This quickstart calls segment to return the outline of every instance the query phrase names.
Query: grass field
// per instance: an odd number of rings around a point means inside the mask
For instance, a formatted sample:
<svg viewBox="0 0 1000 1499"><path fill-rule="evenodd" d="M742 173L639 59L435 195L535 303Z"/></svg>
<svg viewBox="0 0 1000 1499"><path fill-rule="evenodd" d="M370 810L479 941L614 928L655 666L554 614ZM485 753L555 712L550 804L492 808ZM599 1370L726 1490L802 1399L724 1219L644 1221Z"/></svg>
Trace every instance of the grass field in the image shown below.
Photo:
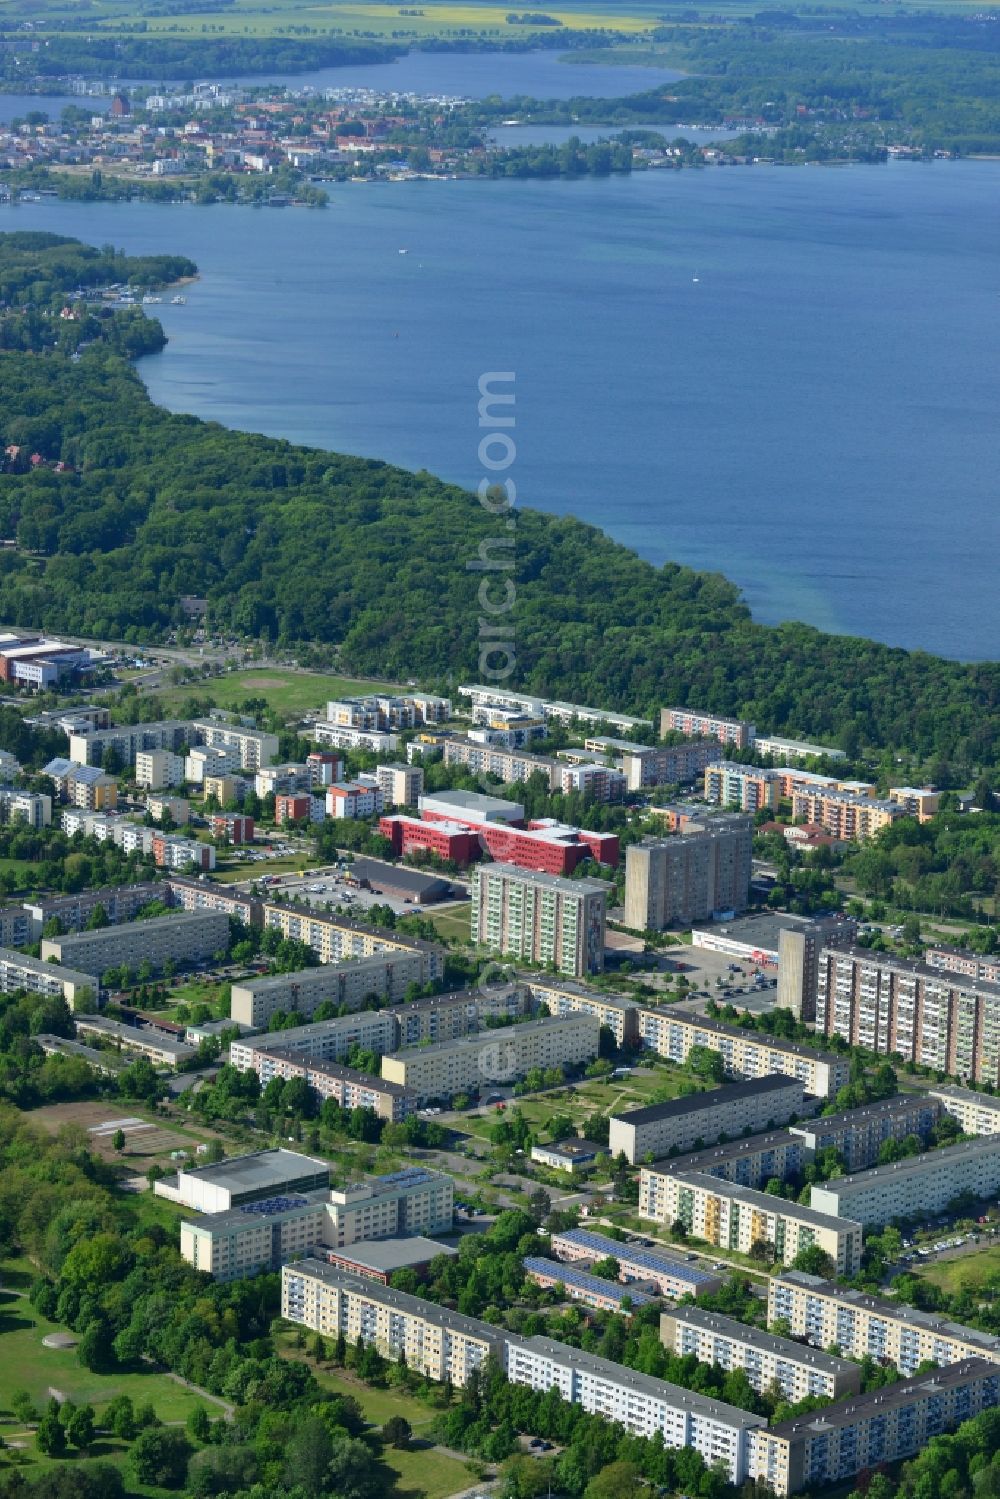
<svg viewBox="0 0 1000 1499"><path fill-rule="evenodd" d="M168 710L192 696L210 698L215 706L229 708L239 705L249 697L264 697L274 711L292 716L302 714L308 710L324 709L327 700L347 695L355 695L376 691L400 691L398 685L364 680L358 680L315 672L266 667L247 669L222 676L153 690L152 694L161 700Z"/></svg>
<svg viewBox="0 0 1000 1499"><path fill-rule="evenodd" d="M151 1402L163 1422L184 1421L197 1405L206 1401L163 1373L129 1373L95 1374L81 1366L74 1349L46 1348L42 1341L47 1334L66 1330L39 1316L25 1295L0 1294L0 1335L5 1356L0 1363L0 1412L5 1423L11 1422L10 1399L16 1391L27 1390L38 1407L43 1407L51 1393L58 1391L58 1398L72 1400L77 1404L91 1403L99 1416L103 1407L119 1394L127 1394L137 1403ZM0 1280L6 1286L23 1280L27 1272L23 1261L7 1261L0 1265Z"/></svg>
<svg viewBox="0 0 1000 1499"><path fill-rule="evenodd" d="M85 1132L89 1148L106 1159L119 1161L134 1173L144 1173L154 1160L166 1169L171 1169L170 1151L180 1149L194 1151L196 1145L217 1137L212 1130L157 1118L132 1102L127 1105L115 1100L79 1101L49 1105L32 1111L26 1117L33 1123L55 1134L65 1125L74 1125ZM120 1157L113 1147L114 1128L103 1128L120 1120L137 1120L137 1125L122 1123L127 1145ZM163 1199L154 1200L175 1213L174 1206ZM169 1220L176 1225L176 1215Z"/></svg>
<svg viewBox="0 0 1000 1499"><path fill-rule="evenodd" d="M451 938L466 942L470 941L470 922L471 902L467 902L436 914L428 913L430 919L443 938Z"/></svg>
<svg viewBox="0 0 1000 1499"><path fill-rule="evenodd" d="M920 1277L950 1294L966 1291L974 1293L982 1289L991 1278L1000 1275L1000 1245L990 1244L971 1253L940 1261L919 1270Z"/></svg>
<svg viewBox="0 0 1000 1499"><path fill-rule="evenodd" d="M225 883L236 883L259 879L269 874L300 872L308 868L315 863L315 855L311 858L304 854L281 859L276 859L249 865L242 863L233 865L227 868L218 865L212 876L214 880Z"/></svg>
<svg viewBox="0 0 1000 1499"><path fill-rule="evenodd" d="M544 1134L547 1121L556 1113L568 1114L578 1124L594 1113L607 1114L647 1104L655 1093L676 1096L682 1082L690 1080L682 1068L663 1066L631 1078L609 1082L591 1080L575 1083L570 1087L512 1100L512 1106L519 1108L532 1128ZM486 1138L495 1121L495 1110L489 1107L483 1114L448 1114L446 1122L462 1132Z"/></svg>

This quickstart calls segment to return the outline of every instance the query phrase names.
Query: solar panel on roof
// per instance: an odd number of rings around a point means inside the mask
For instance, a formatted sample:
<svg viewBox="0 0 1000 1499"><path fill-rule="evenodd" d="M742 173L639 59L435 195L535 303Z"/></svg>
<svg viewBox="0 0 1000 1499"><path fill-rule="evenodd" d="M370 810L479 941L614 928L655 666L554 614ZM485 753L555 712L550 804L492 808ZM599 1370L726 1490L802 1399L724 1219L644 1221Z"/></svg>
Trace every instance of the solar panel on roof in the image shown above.
<svg viewBox="0 0 1000 1499"><path fill-rule="evenodd" d="M630 1263L658 1274L668 1274L692 1284L700 1284L717 1279L713 1274L686 1263L639 1248L634 1247L585 1230L576 1229L568 1231L558 1237L604 1256L611 1256L619 1260L626 1260Z"/></svg>
<svg viewBox="0 0 1000 1499"><path fill-rule="evenodd" d="M524 1260L524 1267L527 1272L533 1270L552 1276L557 1276L562 1284L598 1294L615 1295L620 1299L627 1295L634 1305L646 1305L654 1299L647 1294L584 1272L569 1265L564 1265L544 1259L529 1257Z"/></svg>
<svg viewBox="0 0 1000 1499"><path fill-rule="evenodd" d="M241 1205L240 1211L246 1214L253 1214L269 1216L292 1209L308 1205L308 1200L303 1197L276 1196L275 1197Z"/></svg>

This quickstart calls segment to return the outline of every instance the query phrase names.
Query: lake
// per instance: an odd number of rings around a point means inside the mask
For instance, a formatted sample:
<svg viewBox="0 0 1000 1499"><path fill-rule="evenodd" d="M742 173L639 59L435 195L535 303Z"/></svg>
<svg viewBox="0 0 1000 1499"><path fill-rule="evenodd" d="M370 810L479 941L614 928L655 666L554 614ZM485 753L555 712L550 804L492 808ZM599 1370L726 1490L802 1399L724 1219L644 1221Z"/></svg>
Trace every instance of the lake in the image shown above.
<svg viewBox="0 0 1000 1499"><path fill-rule="evenodd" d="M190 255L202 269L185 306L158 308L171 343L139 368L154 398L175 410L434 472L467 485L478 481L477 379L485 370L517 371L516 486L522 503L594 522L656 563L670 558L734 578L760 620L792 618L962 658L1000 656L996 583L1000 305L995 267L1000 228L1000 162L838 168L715 168L571 182L439 182L337 186L327 211L42 202L7 210L7 223L55 230L139 253L164 249Z"/></svg>

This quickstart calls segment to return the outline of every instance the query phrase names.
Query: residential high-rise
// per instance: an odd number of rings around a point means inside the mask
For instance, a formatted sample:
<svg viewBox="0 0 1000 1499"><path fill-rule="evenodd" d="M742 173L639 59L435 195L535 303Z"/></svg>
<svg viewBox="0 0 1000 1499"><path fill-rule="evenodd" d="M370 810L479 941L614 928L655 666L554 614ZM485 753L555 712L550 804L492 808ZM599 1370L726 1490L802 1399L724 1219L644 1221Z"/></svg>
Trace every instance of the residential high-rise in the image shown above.
<svg viewBox="0 0 1000 1499"><path fill-rule="evenodd" d="M755 739L755 726L749 722L728 718L698 710L679 707L665 707L660 710L659 730L661 737L673 730L689 736L706 735L715 738L722 744L730 743L741 749L751 746Z"/></svg>
<svg viewBox="0 0 1000 1499"><path fill-rule="evenodd" d="M626 853L625 926L638 931L655 930L707 920L720 911L743 912L748 904L751 867L752 818L735 814L706 819L702 825L692 825L690 830L664 839L631 845Z"/></svg>
<svg viewBox="0 0 1000 1499"><path fill-rule="evenodd" d="M603 971L607 896L610 887L603 882L585 879L569 879L498 863L478 866L472 877L471 941L534 965L554 964L559 972L574 977Z"/></svg>
<svg viewBox="0 0 1000 1499"><path fill-rule="evenodd" d="M779 933L777 1007L792 1010L796 1018L808 1023L815 1021L820 949L824 947L845 947L855 943L858 924L851 918L837 913L794 928L783 928Z"/></svg>
<svg viewBox="0 0 1000 1499"><path fill-rule="evenodd" d="M863 948L823 948L819 953L815 1029L884 1055L898 1053L903 1059L967 1080L1000 1084L1000 985L965 977L919 962Z"/></svg>

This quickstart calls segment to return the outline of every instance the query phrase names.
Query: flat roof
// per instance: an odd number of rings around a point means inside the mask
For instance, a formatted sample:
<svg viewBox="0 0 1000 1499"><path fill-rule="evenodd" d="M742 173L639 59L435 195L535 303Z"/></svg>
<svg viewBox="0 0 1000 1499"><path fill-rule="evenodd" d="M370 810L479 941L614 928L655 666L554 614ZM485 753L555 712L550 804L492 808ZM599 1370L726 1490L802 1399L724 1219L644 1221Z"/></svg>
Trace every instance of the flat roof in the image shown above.
<svg viewBox="0 0 1000 1499"><path fill-rule="evenodd" d="M802 1087L801 1081L784 1074L769 1074L761 1078L725 1084L715 1088L612 1115L612 1121L639 1126L671 1118L682 1118L691 1113L705 1111L747 1098L751 1098Z"/></svg>
<svg viewBox="0 0 1000 1499"><path fill-rule="evenodd" d="M745 1042L831 1065L844 1066L848 1059L836 1052L814 1049L803 1044L712 1019L674 1005L659 1007L644 1007L643 1012L670 1019L674 1019L718 1035L738 1038Z"/></svg>
<svg viewBox="0 0 1000 1499"><path fill-rule="evenodd" d="M972 1089L965 1088L955 1085L941 1085L928 1089L928 1096L935 1098L945 1097L960 1102L972 1103L994 1112L1000 1111L1000 1096L985 1094Z"/></svg>
<svg viewBox="0 0 1000 1499"><path fill-rule="evenodd" d="M388 960L384 954L373 954L367 957L346 957L338 962L235 982L232 987L257 995L284 989L291 983L304 984L311 980L321 982L333 975L342 973L348 967L364 967L383 963ZM316 1028L303 1026L294 1029L296 1035ZM343 1019L348 1017L333 1017L333 1019ZM316 1026L327 1022L316 1022Z"/></svg>
<svg viewBox="0 0 1000 1499"><path fill-rule="evenodd" d="M418 798L418 808L422 810L426 806L433 810L439 805L459 808L469 812L476 812L485 817L491 814L516 815L521 818L524 813L523 804L507 799L468 790L455 789L423 794Z"/></svg>
<svg viewBox="0 0 1000 1499"><path fill-rule="evenodd" d="M379 1093L400 1098L410 1097L408 1091L401 1085L341 1064L337 1062L313 1058L308 1053L280 1046L258 1048L260 1054L333 1079L352 1083Z"/></svg>
<svg viewBox="0 0 1000 1499"><path fill-rule="evenodd" d="M21 969L25 972L38 976L45 976L57 979L61 982L72 982L97 988L97 981L94 975L71 969L65 966L34 958L15 949L0 948L0 964Z"/></svg>
<svg viewBox="0 0 1000 1499"><path fill-rule="evenodd" d="M516 879L548 889L566 893L607 894L613 892L614 886L609 882L583 878L573 879L538 871L530 871L515 865L498 861L491 863L477 865L474 871L474 876L496 874Z"/></svg>
<svg viewBox="0 0 1000 1499"><path fill-rule="evenodd" d="M495 1045L538 1028L552 1028L590 1019L596 1022L596 1018L574 1013L566 1016L555 1016L549 1015L533 1018L520 1024L486 1030L468 1035L460 1036L424 1045L416 1044L400 1048L390 1055L410 1060L418 1056L431 1056L447 1051L480 1049Z"/></svg>
<svg viewBox="0 0 1000 1499"><path fill-rule="evenodd" d="M527 1256L523 1261L524 1271L549 1276L567 1286L575 1286L580 1289L612 1298L620 1302L626 1296L637 1306L647 1305L658 1299L646 1293L636 1290L626 1284L609 1281L580 1269L572 1264L567 1264L544 1257Z"/></svg>
<svg viewBox="0 0 1000 1499"><path fill-rule="evenodd" d="M506 1333L508 1343L538 1354L566 1367L575 1368L607 1381L615 1386L637 1390L674 1408L689 1410L728 1426L743 1429L766 1427L766 1418L742 1410L596 1355L543 1336L526 1338Z"/></svg>
<svg viewBox="0 0 1000 1499"><path fill-rule="evenodd" d="M356 875L401 889L418 892L441 891L446 892L450 887L450 881L442 876L424 873L401 865L393 865L366 858L355 858L350 870Z"/></svg>
<svg viewBox="0 0 1000 1499"><path fill-rule="evenodd" d="M390 945L411 950L443 953L444 949L441 944L358 921L351 917L315 912L310 909L273 900L266 900L261 904L265 916L271 912L320 925L374 937ZM214 888L221 889L227 888L216 883Z"/></svg>
<svg viewBox="0 0 1000 1499"><path fill-rule="evenodd" d="M178 1174L185 1178L196 1177L213 1185L234 1190L258 1190L273 1185L276 1189L290 1181L321 1172L329 1177L330 1163L298 1153L278 1148L248 1153L216 1163L182 1169Z"/></svg>
<svg viewBox="0 0 1000 1499"><path fill-rule="evenodd" d="M124 1045L138 1040L166 1054L175 1055L178 1059L192 1056L196 1047L150 1026L134 1026L115 1021L98 1015L81 1014L74 1017L77 1028L86 1032L91 1031L121 1040ZM97 983L92 977L91 983Z"/></svg>
<svg viewBox="0 0 1000 1499"><path fill-rule="evenodd" d="M789 1129L762 1132L671 1158L662 1158L641 1169L660 1174L673 1175L679 1172L700 1172L712 1174L711 1167L733 1159L775 1149L797 1146L801 1149L801 1144L789 1126Z"/></svg>
<svg viewBox="0 0 1000 1499"><path fill-rule="evenodd" d="M876 1297L850 1288L838 1286L834 1283L802 1271L787 1270L779 1272L774 1278L774 1283L789 1282L807 1291L836 1301L846 1306L919 1328L929 1333L979 1346L1000 1356L1000 1337L950 1320L937 1314L922 1311L907 1304L886 1298Z"/></svg>
<svg viewBox="0 0 1000 1499"><path fill-rule="evenodd" d="M518 979L533 993L537 990L577 996L613 1008L625 1010L632 1010L640 1008L636 1000L621 994L611 993L569 980L536 972L518 973Z"/></svg>
<svg viewBox="0 0 1000 1499"><path fill-rule="evenodd" d="M552 1243L563 1242L587 1249L600 1258L612 1257L621 1262L647 1270L652 1274L669 1274L696 1287L716 1282L719 1278L717 1274L703 1270L697 1266L676 1258L665 1252L661 1253L612 1239L602 1234L579 1228L552 1234Z"/></svg>
<svg viewBox="0 0 1000 1499"><path fill-rule="evenodd" d="M714 924L710 931L714 934L770 951L778 949L781 931L801 931L812 926L816 918L778 912L769 912L732 921Z"/></svg>
<svg viewBox="0 0 1000 1499"><path fill-rule="evenodd" d="M123 933L152 932L166 929L191 926L210 920L216 920L226 914L206 907L193 910L181 909L162 915L136 922L120 923L92 931L73 932L49 939L62 945L86 946Z"/></svg>
<svg viewBox="0 0 1000 1499"><path fill-rule="evenodd" d="M364 1297L374 1303L422 1318L435 1325L466 1336L479 1339L499 1351L506 1336L499 1328L448 1308L349 1272L314 1258L283 1266L283 1278L301 1275Z"/></svg>
<svg viewBox="0 0 1000 1499"><path fill-rule="evenodd" d="M607 1153L609 1147L578 1137L557 1143L537 1144L532 1149L540 1150L559 1155L570 1160L586 1155L591 1155L601 1153Z"/></svg>
<svg viewBox="0 0 1000 1499"><path fill-rule="evenodd" d="M196 1218L182 1220L183 1224L197 1232L212 1234L232 1229L249 1231L263 1222L273 1223L301 1216L308 1211L322 1211L330 1197L326 1190L320 1189L288 1195L280 1195L227 1209L219 1212L200 1215Z"/></svg>
<svg viewBox="0 0 1000 1499"><path fill-rule="evenodd" d="M862 1226L859 1222L840 1216L824 1213L803 1205L700 1172L680 1172L677 1176L700 1189L710 1191L718 1195L733 1198L766 1212L787 1216L823 1229L857 1229L861 1234Z"/></svg>
<svg viewBox="0 0 1000 1499"><path fill-rule="evenodd" d="M679 1304L664 1311L660 1317L669 1317L686 1324L783 1357L821 1369L831 1374L845 1374L857 1369L858 1365L850 1360L821 1351L720 1314L689 1304Z"/></svg>
<svg viewBox="0 0 1000 1499"><path fill-rule="evenodd" d="M335 1249L330 1248L330 1253L340 1259L380 1273L392 1273L396 1270L427 1263L439 1255L456 1256L456 1250L435 1240L419 1235L407 1235L387 1239L361 1241Z"/></svg>
<svg viewBox="0 0 1000 1499"><path fill-rule="evenodd" d="M877 1186L890 1180L908 1176L920 1176L935 1167L947 1170L952 1163L985 1152L1000 1154L1000 1135L976 1138L863 1170L851 1175L840 1176L814 1185L821 1190L843 1191Z"/></svg>
<svg viewBox="0 0 1000 1499"><path fill-rule="evenodd" d="M929 1373L915 1375L864 1395L830 1405L810 1415L791 1419L772 1426L768 1434L785 1440L818 1435L868 1419L885 1411L894 1410L975 1379L997 1374L997 1364L982 1358L970 1357Z"/></svg>
<svg viewBox="0 0 1000 1499"><path fill-rule="evenodd" d="M901 1093L885 1099L876 1100L857 1108L830 1115L819 1115L807 1120L801 1120L788 1128L795 1134L818 1133L854 1126L864 1126L869 1120L908 1114L914 1109L927 1105L929 1097L933 1097L933 1090L928 1090L927 1094Z"/></svg>
<svg viewBox="0 0 1000 1499"><path fill-rule="evenodd" d="M847 946L830 949L831 955L911 974L926 981L935 983L946 989L953 989L980 994L995 1000L1000 994L1000 984L975 977L965 975L957 971L917 960L879 952L874 949L857 946Z"/></svg>

